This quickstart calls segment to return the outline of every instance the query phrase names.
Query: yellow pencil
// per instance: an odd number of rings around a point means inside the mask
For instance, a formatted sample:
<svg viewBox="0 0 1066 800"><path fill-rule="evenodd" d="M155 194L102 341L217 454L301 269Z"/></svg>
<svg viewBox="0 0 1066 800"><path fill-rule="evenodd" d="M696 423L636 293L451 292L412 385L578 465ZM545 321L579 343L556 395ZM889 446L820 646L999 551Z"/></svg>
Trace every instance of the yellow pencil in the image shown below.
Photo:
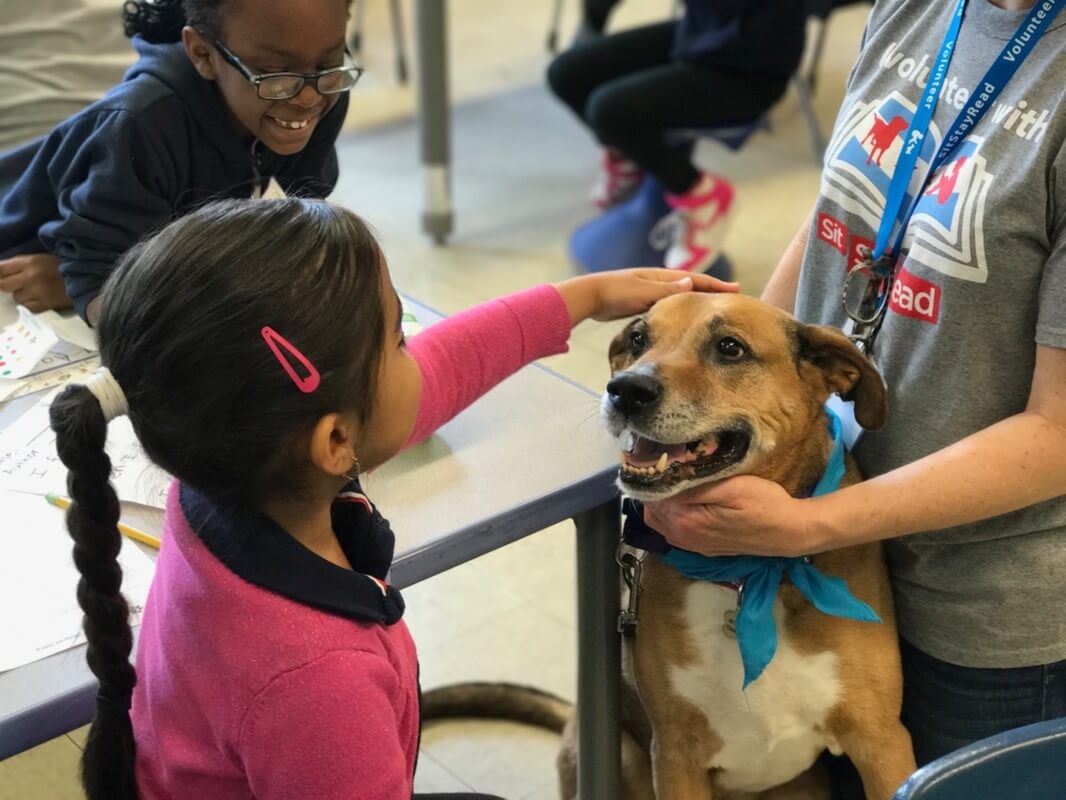
<svg viewBox="0 0 1066 800"><path fill-rule="evenodd" d="M157 549L160 547L160 540L156 537L136 529L119 521L117 525L118 530L124 535L132 539ZM66 510L70 505L70 500L54 494L47 494L46 499L50 504Z"/></svg>

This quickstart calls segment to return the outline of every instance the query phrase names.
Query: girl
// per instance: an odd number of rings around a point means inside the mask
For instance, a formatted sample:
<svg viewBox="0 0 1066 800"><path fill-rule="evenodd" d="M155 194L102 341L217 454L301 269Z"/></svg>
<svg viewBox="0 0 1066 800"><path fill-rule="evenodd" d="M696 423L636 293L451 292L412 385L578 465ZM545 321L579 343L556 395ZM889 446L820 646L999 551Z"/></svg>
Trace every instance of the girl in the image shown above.
<svg viewBox="0 0 1066 800"><path fill-rule="evenodd" d="M349 92L362 72L345 53L345 31L350 0L261 0L251 3L216 0L139 0L125 4L125 29L140 57L122 83L101 100L58 126L50 135L0 158L0 288L33 311L73 306L93 324L99 309L94 300L119 257L148 232L214 197L237 198L263 194L271 180L286 193L325 198L335 186L338 170L334 144L345 118Z"/></svg>
<svg viewBox="0 0 1066 800"><path fill-rule="evenodd" d="M641 312L661 297L680 291L736 289L711 278L650 269L586 276L488 303L432 327L407 346L400 328L401 310L380 250L358 217L320 201L293 200L213 203L168 226L124 257L105 289L99 332L103 370L86 384L65 389L52 407L52 422L74 502L69 512L91 667L100 681L97 711L82 761L88 800L143 798L361 798L410 798L419 731L417 664L398 591L384 582L393 554L393 533L359 487L359 475L382 464L406 444L420 440L503 378L534 359L564 351L571 326L586 318L609 319ZM164 540L141 626L136 672L130 664L131 633L120 588L118 506L104 449L108 419L127 412L148 456L176 477L168 501Z"/></svg>

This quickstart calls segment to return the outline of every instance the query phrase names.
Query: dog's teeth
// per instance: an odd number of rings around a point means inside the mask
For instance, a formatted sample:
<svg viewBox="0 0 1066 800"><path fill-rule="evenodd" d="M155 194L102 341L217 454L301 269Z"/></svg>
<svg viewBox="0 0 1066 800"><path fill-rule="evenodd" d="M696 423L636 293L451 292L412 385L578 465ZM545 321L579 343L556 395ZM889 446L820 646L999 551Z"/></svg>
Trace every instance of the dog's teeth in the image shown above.
<svg viewBox="0 0 1066 800"><path fill-rule="evenodd" d="M662 472L666 469L668 461L668 454L665 452L663 452L660 457L655 467L655 471Z"/></svg>

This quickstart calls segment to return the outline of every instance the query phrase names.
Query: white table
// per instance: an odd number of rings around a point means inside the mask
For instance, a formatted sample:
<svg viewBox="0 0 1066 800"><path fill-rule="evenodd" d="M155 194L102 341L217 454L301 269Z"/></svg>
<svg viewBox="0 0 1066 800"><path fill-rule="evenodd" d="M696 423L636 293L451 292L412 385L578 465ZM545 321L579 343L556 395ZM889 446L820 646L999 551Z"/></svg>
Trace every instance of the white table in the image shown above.
<svg viewBox="0 0 1066 800"><path fill-rule="evenodd" d="M578 622L578 702L581 715L579 781L581 797L599 800L619 797L620 743L619 707L620 649L616 625L619 580L613 556L619 533L616 449L596 420L597 395L536 364L521 370L442 428L427 442L405 453L374 474L365 487L390 522L398 540L391 581L401 589L571 517L577 524ZM86 665L84 645L0 674L0 760L91 721L97 684ZM10 423L34 401L27 396L0 408L0 427ZM418 321L428 325L440 316L412 302Z"/></svg>

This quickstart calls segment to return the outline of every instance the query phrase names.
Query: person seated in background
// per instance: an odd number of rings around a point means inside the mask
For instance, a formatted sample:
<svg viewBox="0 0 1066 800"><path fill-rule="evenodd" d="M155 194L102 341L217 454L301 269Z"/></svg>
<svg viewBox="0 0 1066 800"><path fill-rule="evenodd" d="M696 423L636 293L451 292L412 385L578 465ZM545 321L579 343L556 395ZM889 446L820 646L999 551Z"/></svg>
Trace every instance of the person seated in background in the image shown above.
<svg viewBox="0 0 1066 800"><path fill-rule="evenodd" d="M670 130L717 128L754 122L780 99L804 56L806 4L797 0L767 0L755 4L738 0L685 0L685 14L679 19L586 40L556 57L547 71L551 90L586 124L604 147L601 172L591 198L603 210L629 199L648 173L664 187L666 203L673 209L664 267L701 272L714 264L733 197L732 185L719 175L700 171L692 162L694 143L673 144L664 135Z"/></svg>
<svg viewBox="0 0 1066 800"><path fill-rule="evenodd" d="M0 187L10 187L0 198L0 288L32 311L73 307L92 325L99 314L98 293L119 258L144 236L209 200L295 194L322 199L333 190L339 173L335 144L347 111L347 94L362 73L347 53L345 39L350 0L258 0L253 4L222 0L132 0L123 7L125 30L140 57L121 83L100 100L58 125L50 134L0 157ZM116 8L115 28L123 21Z"/></svg>

